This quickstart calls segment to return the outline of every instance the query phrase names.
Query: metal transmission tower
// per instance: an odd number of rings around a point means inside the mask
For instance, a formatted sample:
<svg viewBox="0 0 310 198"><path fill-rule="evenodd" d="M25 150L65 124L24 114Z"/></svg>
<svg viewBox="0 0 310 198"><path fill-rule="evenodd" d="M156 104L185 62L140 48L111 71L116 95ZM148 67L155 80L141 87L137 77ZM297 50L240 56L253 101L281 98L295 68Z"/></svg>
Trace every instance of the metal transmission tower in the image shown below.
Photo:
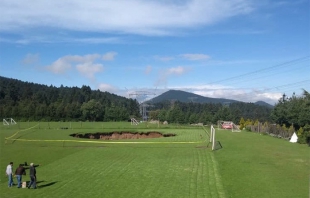
<svg viewBox="0 0 310 198"><path fill-rule="evenodd" d="M148 98L146 97L152 95L156 95L156 94L151 92L145 91L135 91L134 93L130 93L129 96L130 97L135 97L136 99L139 103L140 109L140 113L142 117L143 121L147 121L148 118L147 113L147 107L152 106L147 104L146 104L145 100Z"/></svg>

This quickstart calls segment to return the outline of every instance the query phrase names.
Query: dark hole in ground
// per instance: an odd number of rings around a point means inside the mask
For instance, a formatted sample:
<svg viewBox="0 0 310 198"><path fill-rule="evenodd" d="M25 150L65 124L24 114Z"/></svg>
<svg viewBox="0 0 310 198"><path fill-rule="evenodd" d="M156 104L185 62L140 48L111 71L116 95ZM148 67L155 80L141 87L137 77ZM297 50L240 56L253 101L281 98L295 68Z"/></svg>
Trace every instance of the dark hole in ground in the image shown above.
<svg viewBox="0 0 310 198"><path fill-rule="evenodd" d="M159 132L154 131L148 132L129 132L124 131L120 132L115 132L101 133L103 132L91 133L81 134L77 133L73 134L70 134L70 136L78 138L95 139L110 140L129 139L140 139L151 138L170 137L175 136L175 134L163 134Z"/></svg>

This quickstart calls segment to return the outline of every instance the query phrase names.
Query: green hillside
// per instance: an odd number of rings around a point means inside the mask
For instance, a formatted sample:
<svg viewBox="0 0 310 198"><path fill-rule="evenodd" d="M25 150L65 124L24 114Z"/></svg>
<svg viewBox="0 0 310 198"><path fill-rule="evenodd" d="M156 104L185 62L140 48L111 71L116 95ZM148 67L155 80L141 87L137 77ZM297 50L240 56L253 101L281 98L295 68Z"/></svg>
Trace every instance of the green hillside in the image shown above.
<svg viewBox="0 0 310 198"><path fill-rule="evenodd" d="M219 103L225 105L227 105L232 103L241 102L239 101L230 99L218 98L214 98L206 97L192 93L179 90L170 90L158 96L153 98L145 103L147 103L152 104L167 101L178 101L188 103L188 102L199 103ZM273 106L265 102L261 101L257 101L255 104L272 108Z"/></svg>

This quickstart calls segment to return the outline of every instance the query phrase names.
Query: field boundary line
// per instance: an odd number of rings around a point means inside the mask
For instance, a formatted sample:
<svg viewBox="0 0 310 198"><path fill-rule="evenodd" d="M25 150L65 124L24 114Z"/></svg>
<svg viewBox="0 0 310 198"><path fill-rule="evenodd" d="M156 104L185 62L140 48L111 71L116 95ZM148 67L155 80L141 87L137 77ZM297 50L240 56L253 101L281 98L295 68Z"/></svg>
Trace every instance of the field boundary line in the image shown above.
<svg viewBox="0 0 310 198"><path fill-rule="evenodd" d="M13 140L19 140L17 139L10 139L19 133L20 132L29 130L34 128L40 124L38 124L29 128L20 130L16 132L11 136L7 137L5 137L5 140L10 140L8 139Z"/></svg>
<svg viewBox="0 0 310 198"><path fill-rule="evenodd" d="M38 142L42 141L43 142L74 142L89 143L106 144L191 144L204 143L205 141L187 142L110 142L96 141L80 140L44 140L26 139L11 139L10 137L10 140L21 141L25 141Z"/></svg>

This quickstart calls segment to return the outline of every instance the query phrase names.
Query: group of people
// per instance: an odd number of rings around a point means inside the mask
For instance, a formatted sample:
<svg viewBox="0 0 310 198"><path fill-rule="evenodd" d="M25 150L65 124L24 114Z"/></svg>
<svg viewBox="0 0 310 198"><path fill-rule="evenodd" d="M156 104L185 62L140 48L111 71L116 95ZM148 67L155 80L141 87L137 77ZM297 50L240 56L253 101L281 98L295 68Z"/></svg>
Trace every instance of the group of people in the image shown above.
<svg viewBox="0 0 310 198"><path fill-rule="evenodd" d="M26 175L26 169L29 169L30 181L28 186L27 186L29 190L31 187L31 186L35 189L37 188L36 181L36 167L40 166L39 165L35 165L32 163L31 162L29 168L27 164L28 163L22 164L20 164L19 167L16 168L15 173L13 173L13 162L10 162L6 169L6 174L8 177L8 187L12 187L14 184L13 179L14 175L16 176L17 180L17 188L21 188L22 186L22 176L25 175Z"/></svg>

